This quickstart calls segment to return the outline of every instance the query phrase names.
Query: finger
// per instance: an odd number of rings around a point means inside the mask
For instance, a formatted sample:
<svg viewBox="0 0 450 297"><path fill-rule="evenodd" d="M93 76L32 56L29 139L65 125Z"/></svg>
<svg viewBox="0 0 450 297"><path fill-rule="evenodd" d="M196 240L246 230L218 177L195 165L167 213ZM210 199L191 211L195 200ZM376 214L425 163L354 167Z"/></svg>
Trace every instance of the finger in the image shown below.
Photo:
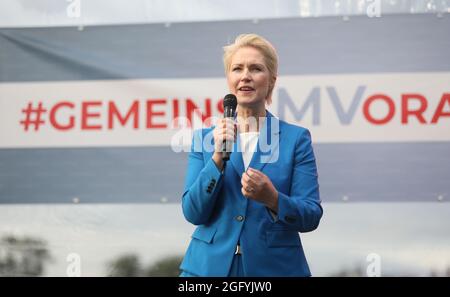
<svg viewBox="0 0 450 297"><path fill-rule="evenodd" d="M236 125L232 122L226 121L224 121L221 125L222 128L228 130L233 130L234 132L234 125Z"/></svg>
<svg viewBox="0 0 450 297"><path fill-rule="evenodd" d="M249 171L251 173L255 173L255 174L259 172L260 172L260 171L251 167L248 167L247 171Z"/></svg>
<svg viewBox="0 0 450 297"><path fill-rule="evenodd" d="M242 174L242 180L245 180L243 181L248 182L251 178L252 177L248 176L247 172L244 172L244 174Z"/></svg>
<svg viewBox="0 0 450 297"><path fill-rule="evenodd" d="M254 181L245 177L245 175L243 175L243 178L241 180L241 185L246 189L253 189L250 192L254 192L259 188L258 183L257 183ZM248 193L249 191L247 190Z"/></svg>
<svg viewBox="0 0 450 297"><path fill-rule="evenodd" d="M250 167L247 169L249 176L254 177L262 177L266 175L264 174L260 171Z"/></svg>
<svg viewBox="0 0 450 297"><path fill-rule="evenodd" d="M244 188L247 184L247 180L245 176L243 175L241 179L241 184Z"/></svg>
<svg viewBox="0 0 450 297"><path fill-rule="evenodd" d="M226 141L232 143L234 142L234 140L233 136L228 135L224 135L221 137L219 138L223 141L221 142Z"/></svg>
<svg viewBox="0 0 450 297"><path fill-rule="evenodd" d="M251 193L247 191L246 191L245 187L242 187L241 190L242 194L246 197L249 198L251 197Z"/></svg>
<svg viewBox="0 0 450 297"><path fill-rule="evenodd" d="M234 124L230 124L224 123L223 124L216 126L222 131L230 131L234 132L235 131L235 127Z"/></svg>
<svg viewBox="0 0 450 297"><path fill-rule="evenodd" d="M247 174L243 174L243 178L245 181L247 185L251 185L253 186L255 185L255 181Z"/></svg>
<svg viewBox="0 0 450 297"><path fill-rule="evenodd" d="M227 150L231 149L231 144L235 143L233 137L221 134L221 135L216 136L214 140L215 142L215 146L217 150L221 150L225 149L225 143L227 143Z"/></svg>
<svg viewBox="0 0 450 297"><path fill-rule="evenodd" d="M223 134L218 135L219 139L224 140L226 139L227 140L234 142L234 137L235 139L234 135L232 135L225 133L221 133Z"/></svg>
<svg viewBox="0 0 450 297"><path fill-rule="evenodd" d="M232 126L235 125L235 121L234 119L226 118L225 117L224 121L228 126Z"/></svg>
<svg viewBox="0 0 450 297"><path fill-rule="evenodd" d="M225 134L227 135L234 136L234 134L235 134L233 129L222 128L221 131L220 129L221 134Z"/></svg>
<svg viewBox="0 0 450 297"><path fill-rule="evenodd" d="M257 184L244 175L243 175L241 179L241 185L244 187L250 187L254 189L257 185Z"/></svg>
<svg viewBox="0 0 450 297"><path fill-rule="evenodd" d="M229 127L224 130L224 131L226 134L234 136L235 135L235 131L233 127Z"/></svg>
<svg viewBox="0 0 450 297"><path fill-rule="evenodd" d="M234 132L230 131L229 132L228 130L226 134L232 138L236 137L235 136Z"/></svg>
<svg viewBox="0 0 450 297"><path fill-rule="evenodd" d="M245 174L248 178L248 179L252 181L256 181L261 178L259 175L254 172L253 172L249 170L248 169L245 173Z"/></svg>
<svg viewBox="0 0 450 297"><path fill-rule="evenodd" d="M226 125L226 123L224 119L219 119L217 123L217 127L224 128Z"/></svg>
<svg viewBox="0 0 450 297"><path fill-rule="evenodd" d="M258 182L251 179L246 182L247 186L251 187L249 188L257 189L259 186Z"/></svg>
<svg viewBox="0 0 450 297"><path fill-rule="evenodd" d="M256 189L258 189L264 184L266 179L265 175L261 174L262 175L254 173L250 172L246 175L249 176L249 179L247 183Z"/></svg>

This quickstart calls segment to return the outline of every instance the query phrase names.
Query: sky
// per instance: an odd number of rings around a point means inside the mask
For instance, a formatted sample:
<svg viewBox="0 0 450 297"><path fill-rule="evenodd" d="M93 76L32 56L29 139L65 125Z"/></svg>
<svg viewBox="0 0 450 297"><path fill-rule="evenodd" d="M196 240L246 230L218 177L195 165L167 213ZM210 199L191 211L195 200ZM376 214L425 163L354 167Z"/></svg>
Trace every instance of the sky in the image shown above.
<svg viewBox="0 0 450 297"><path fill-rule="evenodd" d="M169 0L153 0L149 1L141 0L122 1L118 0L71 0L78 1L80 14L77 18L75 14L67 13L72 2L61 0L3 0L0 5L0 27L11 26L44 26L78 24L132 23L153 22L180 21L228 19L235 19L253 17L265 17L292 16L296 14L297 1L287 0L282 4L272 0L263 0L266 5L261 5L261 0L235 1L233 8L230 12L230 1L189 0L185 1ZM18 14L22 17L17 18Z"/></svg>
<svg viewBox="0 0 450 297"><path fill-rule="evenodd" d="M186 221L181 213L181 204L79 204L67 205L50 204L46 205L0 205L0 236L13 235L17 237L30 236L41 238L47 241L53 260L47 267L46 276L65 276L70 263L66 258L75 252L81 258L81 276L107 276L107 263L122 255L130 253L137 254L145 265L150 265L159 259L174 255L183 255L187 247L192 233L195 227ZM343 270L353 270L359 267L364 273L371 262L367 257L372 254L379 255L381 267L381 275L405 275L426 276L432 272L443 273L450 267L450 238L448 234L450 223L450 204L443 202L413 203L324 203L324 215L318 229L312 232L301 234L303 245L313 276L328 276Z"/></svg>
<svg viewBox="0 0 450 297"><path fill-rule="evenodd" d="M0 5L0 27L14 27L80 25L129 23L200 21L265 18L293 17L298 16L309 17L335 15L344 15L367 14L378 10L380 15L392 13L450 13L450 0L375 0L315 0L249 0L245 1L235 0L130 0L126 1L120 0L1 0ZM379 7L370 6L374 2L379 3Z"/></svg>

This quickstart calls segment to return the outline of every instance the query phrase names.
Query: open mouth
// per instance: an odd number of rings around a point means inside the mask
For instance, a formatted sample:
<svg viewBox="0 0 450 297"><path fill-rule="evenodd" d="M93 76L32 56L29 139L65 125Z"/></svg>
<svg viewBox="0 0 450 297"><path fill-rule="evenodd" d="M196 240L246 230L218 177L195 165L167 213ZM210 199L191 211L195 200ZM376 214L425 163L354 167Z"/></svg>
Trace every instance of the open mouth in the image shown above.
<svg viewBox="0 0 450 297"><path fill-rule="evenodd" d="M244 87L240 87L238 90L242 92L250 92L254 91L254 88L247 86L242 86Z"/></svg>

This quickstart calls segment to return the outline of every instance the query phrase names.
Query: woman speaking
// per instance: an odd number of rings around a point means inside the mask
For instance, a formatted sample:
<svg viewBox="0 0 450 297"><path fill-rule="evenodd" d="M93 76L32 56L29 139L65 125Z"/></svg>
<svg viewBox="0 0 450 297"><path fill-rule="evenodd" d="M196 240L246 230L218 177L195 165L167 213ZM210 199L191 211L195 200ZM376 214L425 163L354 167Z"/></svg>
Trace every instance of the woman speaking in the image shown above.
<svg viewBox="0 0 450 297"><path fill-rule="evenodd" d="M233 44L224 47L224 64L229 91L237 97L236 117L219 119L215 127L195 131L189 158L184 192L182 198L182 209L186 220L197 226L180 267L182 276L311 276L298 232L311 232L317 228L323 213L320 200L317 169L309 131L302 127L289 124L277 118L265 109L272 102L272 94L277 78L278 59L275 48L264 38L255 34L243 34L238 36ZM223 160L223 150L224 142L232 143L233 147L228 163ZM201 149L208 133L212 133L214 149Z"/></svg>

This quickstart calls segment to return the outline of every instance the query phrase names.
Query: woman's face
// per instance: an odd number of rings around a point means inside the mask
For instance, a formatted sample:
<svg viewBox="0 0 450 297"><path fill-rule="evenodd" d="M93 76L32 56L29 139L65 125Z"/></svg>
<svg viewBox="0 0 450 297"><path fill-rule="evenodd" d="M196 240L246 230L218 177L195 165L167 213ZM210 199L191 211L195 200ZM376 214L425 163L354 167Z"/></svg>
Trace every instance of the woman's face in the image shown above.
<svg viewBox="0 0 450 297"><path fill-rule="evenodd" d="M261 104L264 104L268 94L270 83L270 74L266 66L263 54L258 50L252 47L245 47L238 49L231 59L231 66L227 74L228 87L231 93L235 94L239 105L248 107L257 106Z"/></svg>

